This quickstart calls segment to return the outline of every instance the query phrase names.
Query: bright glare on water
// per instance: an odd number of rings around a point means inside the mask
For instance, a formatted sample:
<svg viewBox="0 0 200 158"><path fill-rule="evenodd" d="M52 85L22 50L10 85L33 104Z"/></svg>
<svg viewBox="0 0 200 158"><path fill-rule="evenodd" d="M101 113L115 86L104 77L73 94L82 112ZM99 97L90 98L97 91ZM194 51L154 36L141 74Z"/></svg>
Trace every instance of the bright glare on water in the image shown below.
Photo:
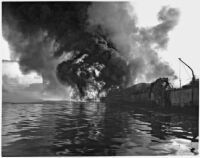
<svg viewBox="0 0 200 158"><path fill-rule="evenodd" d="M159 112L155 112L143 109L130 108L126 108L121 105L120 107L116 105L107 105L103 103L96 103L90 102L86 103L74 102L47 102L49 103L21 104L14 104L4 103L2 110L3 117L2 124L2 148L3 156L70 156L93 155L95 156L118 155L124 156L129 155L198 155L198 117L189 115L171 114L167 115Z"/></svg>

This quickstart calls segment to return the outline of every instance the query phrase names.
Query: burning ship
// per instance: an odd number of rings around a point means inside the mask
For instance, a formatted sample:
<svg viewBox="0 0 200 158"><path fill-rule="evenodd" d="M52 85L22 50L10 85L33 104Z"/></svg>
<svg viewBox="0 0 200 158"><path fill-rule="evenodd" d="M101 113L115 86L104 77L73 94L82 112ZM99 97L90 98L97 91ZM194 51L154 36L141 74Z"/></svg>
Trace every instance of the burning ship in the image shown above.
<svg viewBox="0 0 200 158"><path fill-rule="evenodd" d="M155 105L161 107L191 107L198 108L199 106L199 79L195 79L195 76L193 71L191 67L189 66L179 58L179 60L185 64L191 71L193 76L191 81L190 83L179 88L173 88L170 83L169 84L168 78L160 78L155 81L151 83L141 83L137 84L125 89L119 89L111 91L105 99L104 101L107 102L126 102L145 105Z"/></svg>

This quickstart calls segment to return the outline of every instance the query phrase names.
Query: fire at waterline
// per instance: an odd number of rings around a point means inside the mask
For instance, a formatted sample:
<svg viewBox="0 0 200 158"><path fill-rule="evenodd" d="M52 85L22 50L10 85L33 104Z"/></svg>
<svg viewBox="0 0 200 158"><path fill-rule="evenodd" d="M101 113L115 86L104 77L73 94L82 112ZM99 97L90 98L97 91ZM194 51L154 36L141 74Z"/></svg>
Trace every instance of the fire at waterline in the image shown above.
<svg viewBox="0 0 200 158"><path fill-rule="evenodd" d="M146 28L137 26L137 15L129 12L134 12L134 8L128 3L122 2L88 2L80 3L68 2L64 3L48 2L38 2L20 3L13 2L11 3L3 3L2 8L3 13L2 24L4 37L8 42L13 52L13 58L18 60L22 71L25 74L34 71L41 75L46 84L45 90L54 93L67 93L64 87L72 87L75 96L80 96L80 98L97 97L105 96L109 92L114 89L124 89L138 82L151 82L160 77L167 77L171 80L176 78L174 71L167 63L162 61L157 54L157 50L166 48L169 39L168 34L177 24L179 17L179 12L176 8L163 7L158 14L159 23L154 26Z"/></svg>

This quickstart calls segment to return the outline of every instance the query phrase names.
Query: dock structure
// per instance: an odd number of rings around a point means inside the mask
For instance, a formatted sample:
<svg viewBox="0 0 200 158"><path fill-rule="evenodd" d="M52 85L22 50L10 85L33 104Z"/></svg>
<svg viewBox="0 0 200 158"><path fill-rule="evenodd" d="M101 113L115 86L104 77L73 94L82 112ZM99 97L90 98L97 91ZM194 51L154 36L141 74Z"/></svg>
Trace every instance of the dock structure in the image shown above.
<svg viewBox="0 0 200 158"><path fill-rule="evenodd" d="M110 101L121 101L135 103L141 103L147 105L156 105L162 107L199 107L199 79L196 79L194 73L193 69L180 58L178 58L179 60L191 70L192 75L192 79L190 83L179 88L172 88L169 83L168 78L160 78L155 81L151 83L141 83L137 84L125 89L121 89L115 90L110 92L105 100Z"/></svg>
<svg viewBox="0 0 200 158"><path fill-rule="evenodd" d="M198 79L191 83L180 88L172 88L169 83L167 78L160 78L155 81L151 83L141 83L125 89L111 91L106 98L105 101L113 101L111 102L119 101L135 103L149 105L154 105L162 107L178 107L195 106L195 107L199 106L199 81Z"/></svg>

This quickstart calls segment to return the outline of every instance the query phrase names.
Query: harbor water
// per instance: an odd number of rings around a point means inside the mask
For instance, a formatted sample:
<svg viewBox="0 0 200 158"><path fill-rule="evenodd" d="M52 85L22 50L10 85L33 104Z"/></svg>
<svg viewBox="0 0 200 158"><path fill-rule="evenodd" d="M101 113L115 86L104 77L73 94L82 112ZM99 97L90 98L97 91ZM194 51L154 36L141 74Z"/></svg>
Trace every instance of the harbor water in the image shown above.
<svg viewBox="0 0 200 158"><path fill-rule="evenodd" d="M3 156L87 156L91 155L96 156L111 156L117 155L121 156L142 155L198 155L198 143L199 139L198 132L198 116L174 113L166 114L145 109L146 108L128 108L122 104L120 105L91 102L42 102L40 103L14 103L3 103L2 108L2 152Z"/></svg>

